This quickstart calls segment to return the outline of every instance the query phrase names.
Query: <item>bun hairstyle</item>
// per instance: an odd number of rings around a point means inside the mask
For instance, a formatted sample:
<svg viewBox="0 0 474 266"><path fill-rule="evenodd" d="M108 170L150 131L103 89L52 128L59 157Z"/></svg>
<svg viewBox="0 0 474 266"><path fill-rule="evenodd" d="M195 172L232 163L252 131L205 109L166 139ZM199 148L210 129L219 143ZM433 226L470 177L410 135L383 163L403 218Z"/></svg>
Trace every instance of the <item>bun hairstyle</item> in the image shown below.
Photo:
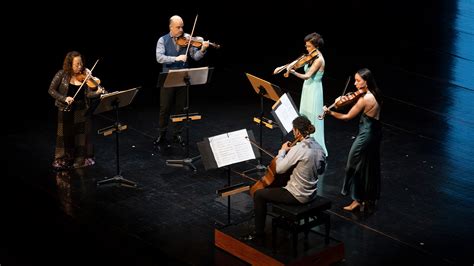
<svg viewBox="0 0 474 266"><path fill-rule="evenodd" d="M305 137L315 132L315 128L314 125L312 125L310 120L305 116L300 116L296 118L295 118L292 123L294 128L299 130L301 134Z"/></svg>
<svg viewBox="0 0 474 266"><path fill-rule="evenodd" d="M321 49L324 45L324 41L321 35L315 32L308 34L304 39L305 42L309 42L308 41L312 43L314 47L318 48L316 49Z"/></svg>

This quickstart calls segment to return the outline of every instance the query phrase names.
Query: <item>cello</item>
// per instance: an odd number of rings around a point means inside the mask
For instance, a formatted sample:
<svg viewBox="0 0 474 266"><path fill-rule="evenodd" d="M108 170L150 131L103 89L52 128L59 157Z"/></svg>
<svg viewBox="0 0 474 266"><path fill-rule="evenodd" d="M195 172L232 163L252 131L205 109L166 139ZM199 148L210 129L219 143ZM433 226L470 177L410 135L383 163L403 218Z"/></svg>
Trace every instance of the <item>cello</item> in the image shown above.
<svg viewBox="0 0 474 266"><path fill-rule="evenodd" d="M291 168L285 173L280 174L276 172L276 163L277 157L275 156L270 163L267 168L264 176L253 185L251 187L249 192L252 198L253 198L256 191L262 189L266 187L281 187L287 183L293 170L296 165ZM298 142L302 140L302 135L288 144L288 147L293 147ZM264 150L257 145L251 141L252 144L256 145L259 149Z"/></svg>

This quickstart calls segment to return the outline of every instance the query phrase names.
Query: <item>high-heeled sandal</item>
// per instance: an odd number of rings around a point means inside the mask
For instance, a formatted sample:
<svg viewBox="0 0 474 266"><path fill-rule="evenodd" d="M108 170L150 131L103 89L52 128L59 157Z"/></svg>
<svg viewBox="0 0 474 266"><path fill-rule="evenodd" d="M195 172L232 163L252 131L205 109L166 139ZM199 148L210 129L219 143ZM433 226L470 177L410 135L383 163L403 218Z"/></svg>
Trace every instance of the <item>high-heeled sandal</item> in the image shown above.
<svg viewBox="0 0 474 266"><path fill-rule="evenodd" d="M353 211L357 209L359 209L361 211L363 211L364 207L364 206L363 202L362 204L356 201L353 201L350 205L343 207L343 209L349 211Z"/></svg>

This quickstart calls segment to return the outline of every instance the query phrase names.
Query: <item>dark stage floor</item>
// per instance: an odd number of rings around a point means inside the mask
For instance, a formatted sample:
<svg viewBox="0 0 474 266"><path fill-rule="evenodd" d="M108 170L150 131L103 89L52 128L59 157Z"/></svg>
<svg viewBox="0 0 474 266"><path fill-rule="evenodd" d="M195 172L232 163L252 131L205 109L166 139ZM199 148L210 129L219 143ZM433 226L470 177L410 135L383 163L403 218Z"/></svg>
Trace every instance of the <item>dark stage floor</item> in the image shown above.
<svg viewBox="0 0 474 266"><path fill-rule="evenodd" d="M370 37L368 46L355 45L353 50L342 50L342 36L337 44L330 39L336 35L326 34L328 44L326 52L327 70L323 81L325 102L330 103L342 90L348 76L364 65L370 68L384 94L382 158L382 183L381 198L376 208L366 213L350 213L341 209L352 200L340 195L347 155L357 130L357 121L343 122L328 117L325 121L326 145L329 151L328 168L320 183L319 193L334 201L330 213L332 221L331 236L345 244L345 259L337 265L472 265L474 261L473 250L474 162L473 157L474 101L473 5L468 1L455 1L457 4L438 4L423 12L407 11L399 27L388 21L397 17L386 8L376 18L388 25L387 31ZM56 111L47 92L50 80L60 65L49 62L40 83L29 104L36 112L6 120L7 171L2 194L1 265L89 265L94 264L127 265L212 265L225 254L214 246L214 229L227 221L227 200L217 196L215 191L227 185L227 173L221 169L205 171L201 161L196 162L197 172L166 166L165 160L185 158L185 150L175 145L171 150L163 153L154 149L152 143L158 128L158 89L153 87L157 72L146 63L130 73L130 79L111 81L113 89L120 90L142 85L134 102L120 110L120 121L129 127L120 136L120 168L123 177L138 183L138 188L96 186L96 182L116 174L115 136L93 135L97 164L91 167L67 172L54 172L50 166L53 158L56 124ZM210 51L208 63L216 68L210 85L190 87L191 111L202 113L202 120L190 122L190 156L199 154L195 143L207 137L244 128L251 130L258 138L259 128L251 119L259 114L260 101L243 74L247 72L266 79L289 91L298 105L302 82L293 77L286 79L267 74L275 67L285 63L297 54L284 51L277 56L265 54L263 63L255 62L257 57L245 57L238 61L226 61L218 58L225 55L224 51ZM247 193L240 193L231 198L231 220L235 223L253 217L253 205ZM281 142L281 130L263 128L263 147L275 153ZM114 115L110 112L94 116L94 131L114 123ZM308 28L293 43L295 52L302 50L302 39ZM244 170L253 166L256 161L234 165L234 170ZM272 101L265 99L265 111L268 118ZM242 264L228 256L227 266ZM236 175L232 175L232 183L247 181ZM62 53L55 53L57 63L61 62ZM263 154L263 163L268 164L271 158ZM352 7L361 13L364 7ZM190 28L192 15L186 18ZM222 38L230 45L231 37ZM167 30L165 22L160 32Z"/></svg>

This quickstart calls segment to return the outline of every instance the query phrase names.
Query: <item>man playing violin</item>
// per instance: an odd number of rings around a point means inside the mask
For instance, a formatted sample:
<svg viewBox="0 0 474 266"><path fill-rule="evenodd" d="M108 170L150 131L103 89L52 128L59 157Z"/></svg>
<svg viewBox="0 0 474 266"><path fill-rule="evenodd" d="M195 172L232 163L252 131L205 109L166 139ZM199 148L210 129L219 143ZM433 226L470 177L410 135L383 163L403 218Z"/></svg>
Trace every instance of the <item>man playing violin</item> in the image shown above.
<svg viewBox="0 0 474 266"><path fill-rule="evenodd" d="M295 146L290 147L288 142L284 143L281 147L276 158L276 174L286 173L290 174L289 180L284 187L267 187L256 191L254 195L255 227L255 232L246 237L249 241L253 238L263 238L267 211L267 203L271 202L291 204L303 204L308 202L315 198L317 189L318 176L324 172L326 163L326 157L320 144L315 141L315 139L309 135L315 132L315 128L306 116L299 116L293 120L293 132L294 136L298 141Z"/></svg>
<svg viewBox="0 0 474 266"><path fill-rule="evenodd" d="M187 53L188 47L177 45L177 39L182 36L189 38L189 34L185 34L183 30L184 23L180 16L174 15L169 20L169 26L170 32L160 37L157 43L156 50L156 59L158 63L162 64L162 71L167 72L171 69L179 69L188 68ZM155 145L163 145L169 146L166 136L170 119L171 109L174 105L175 113L183 113L186 102L186 87L174 87L172 88L161 88L160 93L159 134L157 138L154 142ZM196 61L203 58L209 45L209 41L204 41L200 47L189 46L189 55ZM183 145L186 145L181 135L183 126L177 122L174 134L173 140Z"/></svg>
<svg viewBox="0 0 474 266"><path fill-rule="evenodd" d="M357 101L346 114L332 111L326 106L323 107L324 112L338 119L346 121L354 118L361 114L359 125L359 132L352 145L349 153L345 171L346 172L342 189L341 194L346 195L350 192L353 200L351 204L344 207L344 210L351 211L362 209L366 203L373 204L378 200L380 193L381 180L380 169L380 145L382 132L381 128L381 124L379 120L382 102L382 97L371 71L366 68L362 68L355 75L355 85L358 91L366 91L366 93L358 94L358 98L353 98ZM341 96L334 101L343 103L352 99L347 96Z"/></svg>

